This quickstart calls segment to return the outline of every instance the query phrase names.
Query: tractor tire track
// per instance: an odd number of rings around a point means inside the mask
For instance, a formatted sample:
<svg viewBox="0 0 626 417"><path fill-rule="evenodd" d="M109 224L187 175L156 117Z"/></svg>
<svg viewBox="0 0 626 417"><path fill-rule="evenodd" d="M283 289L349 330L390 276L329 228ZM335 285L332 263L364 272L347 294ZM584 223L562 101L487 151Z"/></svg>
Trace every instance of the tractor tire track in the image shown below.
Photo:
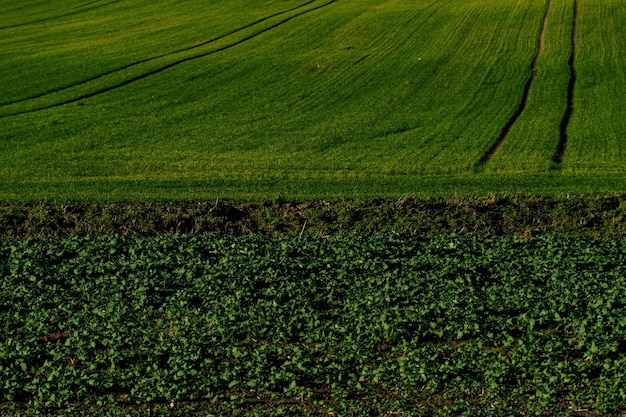
<svg viewBox="0 0 626 417"><path fill-rule="evenodd" d="M578 13L578 0L574 0L574 5L572 21L571 36L571 53L568 62L570 73L570 75L567 92L567 106L560 125L560 139L555 153L553 159L554 162L559 164L563 162L565 151L568 141L568 127L574 108L574 91L576 80L575 58L577 50L576 38Z"/></svg>
<svg viewBox="0 0 626 417"><path fill-rule="evenodd" d="M0 30L15 28L35 24L51 21L65 17L74 15L90 11L99 8L105 7L122 1L123 0L114 0L104 4L100 4L95 6L84 9L83 8L89 5L96 3L100 3L100 0L96 0L89 3L74 7L71 9L75 9L82 8L80 10L54 16L26 22L22 23L4 26L0 26Z"/></svg>
<svg viewBox="0 0 626 417"><path fill-rule="evenodd" d="M552 0L548 0L545 9L542 20L542 24L537 43L537 51L530 64L530 75L523 89L522 99L517 109L505 125L497 139L479 161L479 165L484 165L493 157L502 144L507 138L512 127L524 111L528 103L531 86L536 77L537 73L536 64L543 51L545 32L547 26L549 14L552 4Z"/></svg>
<svg viewBox="0 0 626 417"><path fill-rule="evenodd" d="M292 12L309 5L318 0L310 0L306 2L290 9L284 10L262 18L203 42L179 49L163 54L154 56L125 65L99 74L75 83L69 84L25 97L20 99L4 102L0 102L0 106L6 106L13 105L40 98L53 94L58 93L87 84L94 81L130 68L153 61L193 50L210 44L219 41L237 33L253 27L254 26L281 15Z"/></svg>

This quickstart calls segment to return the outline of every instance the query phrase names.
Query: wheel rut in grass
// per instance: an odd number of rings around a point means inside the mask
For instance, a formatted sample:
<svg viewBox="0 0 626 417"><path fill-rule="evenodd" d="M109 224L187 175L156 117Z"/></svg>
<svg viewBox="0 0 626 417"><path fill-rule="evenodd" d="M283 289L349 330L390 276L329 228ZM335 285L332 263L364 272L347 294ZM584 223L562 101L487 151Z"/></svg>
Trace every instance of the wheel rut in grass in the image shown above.
<svg viewBox="0 0 626 417"><path fill-rule="evenodd" d="M45 18L38 19L21 23L4 26L0 26L0 30L13 28L46 22L53 21L61 18L78 14L90 11L95 9L105 7L117 3L121 2L123 0L115 0L101 4L97 3L103 3L99 0L88 3L65 10L72 10L74 11L68 11L62 14ZM74 9L81 9L79 10L73 10Z"/></svg>
<svg viewBox="0 0 626 417"><path fill-rule="evenodd" d="M578 0L574 0L571 34L571 52L568 63L570 75L567 92L567 106L560 125L560 139L555 153L553 159L554 162L559 164L563 162L564 155L568 140L568 127L574 108L574 89L576 80L575 58L577 50L576 39L578 11Z"/></svg>
<svg viewBox="0 0 626 417"><path fill-rule="evenodd" d="M552 1L548 0L542 20L542 24L537 43L537 49L530 65L530 75L524 87L521 102L516 110L505 125L497 139L479 161L479 166L481 166L488 162L495 154L502 144L507 138L512 127L523 112L528 104L530 91L532 84L536 77L537 73L536 64L543 51L545 32L547 26L549 14L552 5Z"/></svg>
<svg viewBox="0 0 626 417"><path fill-rule="evenodd" d="M308 13L321 9L334 3L339 0L330 0L324 3L289 16L267 27L225 45L212 50L180 58L151 70L143 72L139 74L114 83L106 87L83 93L67 99L44 104L27 109L4 113L0 113L1 118L34 112L73 103L108 92L159 73L183 63L224 51L244 43ZM251 23L204 42L164 54L138 61L98 75L82 81L26 98L6 103L0 103L0 112L2 108L27 102L31 100L43 99L55 93L62 93L71 89L87 85L89 83L120 72L158 59L170 57L206 46L248 29L273 18L301 9L319 1L311 0L296 7L273 14L257 20Z"/></svg>
<svg viewBox="0 0 626 417"><path fill-rule="evenodd" d="M262 23L273 18L292 12L305 7L317 1L318 0L310 0L295 7L272 14L256 20L250 23L203 42L162 54L134 62L102 73L75 83L68 84L59 88L52 89L20 99L6 102L0 102L0 106L8 106L26 102L30 100L41 99L56 93L60 93L78 87L83 86L89 83L134 67L160 59L174 56L181 53L193 51L193 50L219 41ZM21 114L36 111L67 104L105 92L156 73L162 71L180 63L221 51L230 47L235 46L253 37L263 33L275 27L274 25L267 29L244 39L222 48L199 55L194 56L171 63L158 69L121 82L117 85L72 99L31 109L3 115L0 115L0 117L5 116ZM289 20L298 16L291 16ZM285 22L279 22L277 26Z"/></svg>

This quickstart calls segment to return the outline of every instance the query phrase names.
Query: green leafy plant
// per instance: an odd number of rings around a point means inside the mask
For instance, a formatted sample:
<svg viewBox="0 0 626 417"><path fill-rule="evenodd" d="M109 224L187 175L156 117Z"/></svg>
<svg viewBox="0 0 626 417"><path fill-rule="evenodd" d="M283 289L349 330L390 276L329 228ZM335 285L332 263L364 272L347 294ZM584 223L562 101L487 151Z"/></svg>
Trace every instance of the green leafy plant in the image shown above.
<svg viewBox="0 0 626 417"><path fill-rule="evenodd" d="M360 415L402 412L408 415L521 415L525 413L563 413L576 407L604 413L619 412L626 404L625 348L626 344L624 239L439 237L427 240L409 236L383 235L374 238L340 237L327 239L240 237L184 237L132 238L112 235L38 241L31 239L0 242L0 263L3 267L0 282L0 347L1 413L10 414L25 410L52 415L104 407L112 414L130 409L137 413L167 410L195 415L217 414L240 415L315 415L327 411Z"/></svg>

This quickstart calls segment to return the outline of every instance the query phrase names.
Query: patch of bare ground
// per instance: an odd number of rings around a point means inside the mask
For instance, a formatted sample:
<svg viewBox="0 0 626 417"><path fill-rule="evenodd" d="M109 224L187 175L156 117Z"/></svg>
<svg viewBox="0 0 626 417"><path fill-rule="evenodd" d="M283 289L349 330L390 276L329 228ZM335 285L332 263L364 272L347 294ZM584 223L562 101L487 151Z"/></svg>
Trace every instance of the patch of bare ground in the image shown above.
<svg viewBox="0 0 626 417"><path fill-rule="evenodd" d="M372 236L383 233L393 233L431 237L444 234L501 236L508 235L528 237L545 234L566 234L574 236L626 236L626 195L544 197L505 195L476 198L438 198L422 199L411 196L368 200L240 202L226 200L173 202L60 202L0 203L0 239L36 238L41 239L72 236L118 234L127 236L190 235L258 235L274 237L292 236L296 238L311 237L324 237L354 234Z"/></svg>

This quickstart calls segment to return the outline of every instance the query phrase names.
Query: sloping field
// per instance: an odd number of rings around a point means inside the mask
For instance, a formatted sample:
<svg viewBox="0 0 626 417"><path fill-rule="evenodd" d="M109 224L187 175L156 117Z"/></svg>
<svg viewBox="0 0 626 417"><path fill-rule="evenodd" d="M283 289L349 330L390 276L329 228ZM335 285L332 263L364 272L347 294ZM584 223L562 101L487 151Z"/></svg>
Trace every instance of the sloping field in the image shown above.
<svg viewBox="0 0 626 417"><path fill-rule="evenodd" d="M174 3L163 0L20 2L0 0L0 190L3 199L16 200L50 198L77 199L180 198L210 196L242 198L396 195L408 192L425 195L527 191L537 193L623 191L624 113L626 103L621 92L626 86L622 21L626 12L623 1L553 2L546 0L412 0L347 0L271 1L215 0L209 4L186 0Z"/></svg>
<svg viewBox="0 0 626 417"><path fill-rule="evenodd" d="M573 2L547 2L544 18L544 22L537 40L536 55L528 81L526 95L521 101L517 118L513 119L509 130L504 132L501 145L489 160L488 169L500 172L506 172L512 169L542 171L550 168L559 142L561 123L567 107L567 92L569 75L568 59L571 54L571 38Z"/></svg>
<svg viewBox="0 0 626 417"><path fill-rule="evenodd" d="M572 170L595 169L623 171L626 154L624 143L626 128L626 72L626 29L624 25L626 17L626 2L620 1L594 4L580 3L578 23L575 105L571 123L571 130L566 159L567 164Z"/></svg>

